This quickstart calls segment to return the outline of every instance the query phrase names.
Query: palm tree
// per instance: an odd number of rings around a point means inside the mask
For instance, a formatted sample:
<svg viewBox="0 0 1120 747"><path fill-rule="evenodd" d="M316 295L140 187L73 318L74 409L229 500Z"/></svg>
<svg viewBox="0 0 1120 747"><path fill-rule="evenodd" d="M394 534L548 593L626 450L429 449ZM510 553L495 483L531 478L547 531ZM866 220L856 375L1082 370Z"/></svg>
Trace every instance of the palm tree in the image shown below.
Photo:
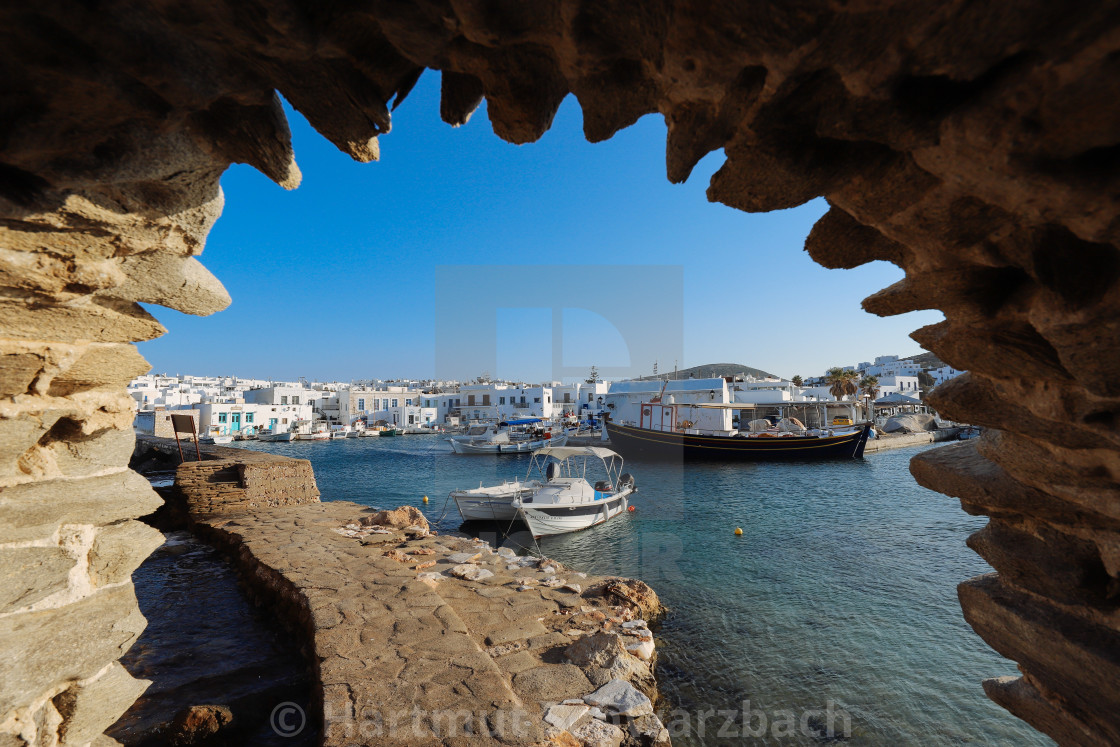
<svg viewBox="0 0 1120 747"><path fill-rule="evenodd" d="M796 375L791 379L791 383L798 387L803 387L803 379L800 375Z"/></svg>
<svg viewBox="0 0 1120 747"><path fill-rule="evenodd" d="M863 376L859 383L860 390L868 396L868 415L869 419L873 419L873 403L877 396L879 391L879 378L873 375Z"/></svg>
<svg viewBox="0 0 1120 747"><path fill-rule="evenodd" d="M829 369L825 377L825 382L830 385L829 392L838 400L842 400L844 396L855 395L858 391L857 381L858 375L854 370L835 367Z"/></svg>

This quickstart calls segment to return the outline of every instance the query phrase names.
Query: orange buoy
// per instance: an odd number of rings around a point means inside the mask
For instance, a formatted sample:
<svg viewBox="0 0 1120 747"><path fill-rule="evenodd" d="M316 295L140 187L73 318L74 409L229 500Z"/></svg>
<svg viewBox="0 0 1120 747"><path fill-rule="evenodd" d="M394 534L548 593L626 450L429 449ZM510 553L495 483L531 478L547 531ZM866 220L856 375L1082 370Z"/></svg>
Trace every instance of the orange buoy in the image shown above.
<svg viewBox="0 0 1120 747"><path fill-rule="evenodd" d="M742 529L737 527L733 533L737 536L741 536L743 535L743 531Z"/></svg>
<svg viewBox="0 0 1120 747"><path fill-rule="evenodd" d="M628 507L628 511L631 512L635 511L636 506L631 505Z"/></svg>

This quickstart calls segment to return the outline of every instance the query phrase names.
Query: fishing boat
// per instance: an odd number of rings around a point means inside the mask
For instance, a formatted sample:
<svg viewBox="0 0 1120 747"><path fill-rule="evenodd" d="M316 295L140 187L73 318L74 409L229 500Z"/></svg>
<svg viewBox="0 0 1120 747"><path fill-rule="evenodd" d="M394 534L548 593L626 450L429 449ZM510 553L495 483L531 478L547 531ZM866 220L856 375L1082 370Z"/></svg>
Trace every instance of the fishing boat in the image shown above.
<svg viewBox="0 0 1120 747"><path fill-rule="evenodd" d="M393 427L385 427L380 432L380 437L391 437L398 436L399 432L397 428Z"/></svg>
<svg viewBox="0 0 1120 747"><path fill-rule="evenodd" d="M349 437L349 428L339 428L330 431L329 434L330 439L334 440L337 439L344 439Z"/></svg>
<svg viewBox="0 0 1120 747"><path fill-rule="evenodd" d="M230 434L222 434L219 426L208 426L206 432L199 437L199 443L204 444L225 445L233 442L234 436Z"/></svg>
<svg viewBox="0 0 1120 747"><path fill-rule="evenodd" d="M288 442L294 440L295 435L292 431L280 432L275 432L266 428L260 430L258 434L258 440L268 442Z"/></svg>
<svg viewBox="0 0 1120 747"><path fill-rule="evenodd" d="M826 426L808 429L798 423L787 428L773 427L746 430L697 428L688 418L688 411L695 408L725 410L745 410L749 407L735 403L722 403L678 405L670 402L648 401L641 404L639 422L616 422L608 415L605 425L612 447L631 457L683 460L765 461L788 460L816 460L850 458L862 458L872 425L869 421L841 427Z"/></svg>
<svg viewBox="0 0 1120 747"><path fill-rule="evenodd" d="M331 436L327 426L323 421L310 426L306 421L300 421L297 431L297 440L309 440L313 441L320 440L329 440Z"/></svg>
<svg viewBox="0 0 1120 747"><path fill-rule="evenodd" d="M622 472L623 458L612 450L602 447L585 446L581 447L547 447L534 453L533 461L544 460L546 483L530 495L516 498L510 503L535 538L578 531L603 523L627 510L629 497L636 491L633 475ZM600 464L599 477L594 484L588 481L588 468L596 459Z"/></svg>
<svg viewBox="0 0 1120 747"><path fill-rule="evenodd" d="M360 437L366 438L371 437L379 437L381 433L379 429L375 427L371 427L365 429L360 432Z"/></svg>

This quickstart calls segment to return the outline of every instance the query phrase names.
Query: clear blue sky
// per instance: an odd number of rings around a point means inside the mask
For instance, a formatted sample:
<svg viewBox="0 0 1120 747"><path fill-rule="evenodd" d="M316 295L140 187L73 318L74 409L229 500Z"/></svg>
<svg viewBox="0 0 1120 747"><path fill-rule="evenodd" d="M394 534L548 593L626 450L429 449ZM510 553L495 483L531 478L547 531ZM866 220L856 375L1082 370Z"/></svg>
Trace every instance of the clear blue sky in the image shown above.
<svg viewBox="0 0 1120 747"><path fill-rule="evenodd" d="M882 319L861 311L860 299L902 278L901 270L881 261L850 271L825 270L803 252L803 239L826 207L822 199L788 211L751 215L706 201L705 188L723 159L722 151L708 155L685 185L670 185L664 171L665 126L661 116L650 115L603 144L586 143L579 106L571 96L563 103L551 130L533 145L513 146L495 137L482 107L465 127L452 128L439 121L439 74L429 70L394 115L393 132L381 138L381 162L358 165L317 134L298 113L288 109L303 185L288 193L246 165L232 166L221 179L227 203L200 259L228 288L234 303L216 316L197 318L158 307L148 308L170 332L139 347L157 372L332 380L436 375L436 326L478 318L477 334L499 340L491 375L545 381L555 374L553 308L562 308L563 366L627 366L646 374L659 356L661 370L715 362L743 363L783 375L816 375L831 365L853 363L881 354L910 355L921 351L907 333L942 317L934 311ZM593 295L620 309L650 313L642 345L630 340L579 300ZM478 361L463 362L460 372L443 355L439 375L477 376ZM450 287L437 267L468 266L463 287ZM658 279L665 265L678 273L678 285ZM657 282L668 288L664 297L649 287ZM599 265L634 266L598 272ZM564 266L543 273L535 265Z"/></svg>

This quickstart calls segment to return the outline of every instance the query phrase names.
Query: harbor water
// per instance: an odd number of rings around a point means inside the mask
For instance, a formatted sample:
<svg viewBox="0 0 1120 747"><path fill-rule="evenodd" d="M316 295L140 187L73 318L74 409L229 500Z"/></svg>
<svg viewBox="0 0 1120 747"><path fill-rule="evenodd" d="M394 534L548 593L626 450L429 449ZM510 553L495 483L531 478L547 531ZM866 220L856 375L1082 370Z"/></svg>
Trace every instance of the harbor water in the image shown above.
<svg viewBox="0 0 1120 747"><path fill-rule="evenodd" d="M920 448L878 452L862 460L807 464L671 464L628 461L625 468L637 479L636 510L585 532L540 540L540 549L548 556L591 574L638 577L652 584L669 611L655 631L658 647L659 713L677 744L813 743L837 740L859 745L1052 744L1048 739L988 700L979 685L983 678L1016 674L1015 665L988 648L963 619L954 588L961 580L992 571L964 542L985 520L962 513L957 501L918 486L908 472L908 461ZM526 475L529 456L455 456L441 437L431 435L289 443L242 442L236 445L311 460L324 500L348 500L374 507L417 506L444 531L458 530L460 521L448 491ZM534 544L523 532L513 534L508 543ZM481 536L500 542L487 526Z"/></svg>

